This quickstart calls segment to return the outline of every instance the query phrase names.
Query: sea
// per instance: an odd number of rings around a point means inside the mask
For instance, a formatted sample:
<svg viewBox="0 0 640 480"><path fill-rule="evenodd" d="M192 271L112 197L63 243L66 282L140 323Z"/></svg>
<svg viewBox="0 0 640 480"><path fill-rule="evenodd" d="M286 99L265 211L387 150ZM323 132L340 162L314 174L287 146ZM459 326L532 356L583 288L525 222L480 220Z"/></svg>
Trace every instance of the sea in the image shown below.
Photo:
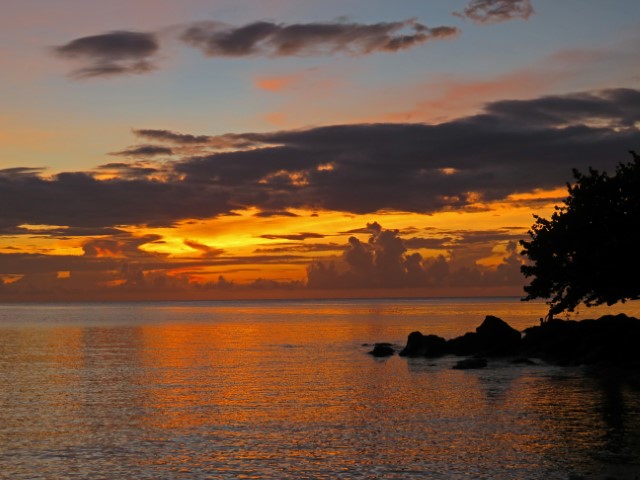
<svg viewBox="0 0 640 480"><path fill-rule="evenodd" d="M403 346L409 333L419 331L451 338L474 330L488 314L498 316L519 330L537 324L546 311L544 303L526 303L514 298L471 298L463 299L397 299L38 304L0 304L0 479L569 479L640 478L640 389L614 373L549 365L537 360L534 365L515 365L506 360L491 360L487 369L452 370L457 358L450 356L435 359L375 358L367 353L377 341ZM623 312L640 317L640 304L632 303L610 308L582 310L570 318L594 318L604 313Z"/></svg>

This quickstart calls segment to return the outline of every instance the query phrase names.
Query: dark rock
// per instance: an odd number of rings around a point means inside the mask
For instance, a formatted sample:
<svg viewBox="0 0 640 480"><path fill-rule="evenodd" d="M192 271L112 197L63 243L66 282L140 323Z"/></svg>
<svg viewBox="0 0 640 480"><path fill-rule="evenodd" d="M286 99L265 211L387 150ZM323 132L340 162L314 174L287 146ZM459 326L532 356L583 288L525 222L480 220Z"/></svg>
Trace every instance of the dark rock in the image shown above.
<svg viewBox="0 0 640 480"><path fill-rule="evenodd" d="M637 353L640 342L640 320L621 314L616 316L607 315L595 320L572 321L552 320L535 327L527 328L522 343L522 350L524 354L541 358L554 363L565 365L589 365L622 367L629 370L640 370L640 357Z"/></svg>
<svg viewBox="0 0 640 480"><path fill-rule="evenodd" d="M406 346L399 354L400 356L413 357L436 357L441 356L447 353L447 343L444 338L434 335L426 335L426 336L419 332L412 332L408 337Z"/></svg>
<svg viewBox="0 0 640 480"><path fill-rule="evenodd" d="M455 369L465 370L468 369L476 369L485 368L488 364L487 359L480 357L473 357L464 359L457 362L452 368Z"/></svg>
<svg viewBox="0 0 640 480"><path fill-rule="evenodd" d="M471 355L477 353L480 349L480 343L477 332L469 332L461 336L447 341L447 345L449 352L458 355Z"/></svg>
<svg viewBox="0 0 640 480"><path fill-rule="evenodd" d="M512 363L525 364L535 364L528 358L537 358L559 365L583 365L600 369L608 369L612 367L624 372L633 378L640 378L640 356L638 350L640 343L640 320L622 314L604 316L596 320L566 321L556 319L547 321L538 326L527 328L523 338L519 332L497 317L487 316L481 325L475 331L447 341L441 337L414 332L409 335L406 347L400 352L400 356L413 357L437 357L448 354L481 357L505 356L515 358ZM465 360L457 368L467 368ZM479 360L468 362L472 365Z"/></svg>
<svg viewBox="0 0 640 480"><path fill-rule="evenodd" d="M476 328L477 338L479 345L479 349L486 355L505 355L517 350L521 341L521 333L510 326L498 317L488 315L481 325Z"/></svg>
<svg viewBox="0 0 640 480"><path fill-rule="evenodd" d="M394 355L395 351L391 344L387 343L375 343L373 350L370 351L369 354L375 357L385 357Z"/></svg>

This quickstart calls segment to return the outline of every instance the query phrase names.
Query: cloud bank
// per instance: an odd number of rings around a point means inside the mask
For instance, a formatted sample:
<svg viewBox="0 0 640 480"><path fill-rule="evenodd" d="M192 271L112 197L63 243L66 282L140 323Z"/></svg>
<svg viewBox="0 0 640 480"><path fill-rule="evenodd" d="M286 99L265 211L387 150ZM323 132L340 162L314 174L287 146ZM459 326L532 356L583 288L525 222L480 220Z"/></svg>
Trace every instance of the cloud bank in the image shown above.
<svg viewBox="0 0 640 480"><path fill-rule="evenodd" d="M418 289L516 287L524 283L519 271L520 261L515 248L517 237L504 230L483 232L475 236L470 232L453 232L442 239L428 237L422 239L422 245L417 245L416 239L403 239L397 230L387 230L374 221L361 230L370 238L365 242L352 235L346 244L305 244L305 240L324 236L308 232L297 235L270 235L269 238L288 240L287 244L279 244L256 251L254 255L243 257L229 255L225 250L190 239L183 239L183 243L193 251L193 255L178 258L146 250L147 246L163 242L162 237L155 234L139 235L114 231L93 232L103 236L82 240L82 255L58 255L11 253L0 253L0 298L109 298L126 298L130 294L138 298L186 298L223 291L225 298L231 290L240 295L247 291L282 289L303 291L349 289L389 289L414 288ZM282 264L307 266L307 280L281 281L258 279L245 283L230 282L221 274L205 273L206 268L240 270L257 265ZM496 268L487 268L476 262L491 250L491 242L508 242L505 256ZM423 248L427 243L443 254L425 259L415 248ZM310 263L309 253L332 252L340 256Z"/></svg>
<svg viewBox="0 0 640 480"><path fill-rule="evenodd" d="M495 102L487 105L484 113L439 124L367 124L339 125L262 133L248 133L206 137L208 141L240 145L234 149L178 158L171 162L154 162L148 153L162 153L162 149L139 151L145 162L110 164L118 175L104 180L90 172L65 172L46 179L34 168L0 170L0 204L5 206L0 215L0 228L9 229L26 224L108 228L129 225L171 225L186 219L210 218L249 208L257 208L260 216L293 215L292 209L328 210L359 214L392 211L425 213L471 208L482 202L504 200L511 194L561 186L571 178L571 168L611 170L625 158L627 150L640 146L640 131L637 126L640 103L640 91L628 88L543 97L530 100ZM163 130L145 130L169 145L191 136Z"/></svg>
<svg viewBox="0 0 640 480"><path fill-rule="evenodd" d="M472 258L463 265L455 266L454 256L450 261L442 255L426 259L419 253L408 253L407 243L400 236L398 230L387 230L375 222L366 226L371 235L366 243L353 236L349 238L349 245L338 261L316 261L307 268L307 288L328 289L388 288L469 287L495 287L521 285L523 281L520 271L521 262L516 250L516 242L510 242L507 249L507 254L495 269L484 268L474 263L478 258Z"/></svg>

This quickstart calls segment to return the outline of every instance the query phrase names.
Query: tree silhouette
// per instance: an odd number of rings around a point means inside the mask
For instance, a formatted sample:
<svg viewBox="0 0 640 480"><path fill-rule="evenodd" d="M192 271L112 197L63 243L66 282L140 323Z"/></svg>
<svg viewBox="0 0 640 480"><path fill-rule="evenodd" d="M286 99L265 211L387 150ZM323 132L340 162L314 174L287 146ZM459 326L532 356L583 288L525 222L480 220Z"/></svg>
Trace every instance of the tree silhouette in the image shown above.
<svg viewBox="0 0 640 480"><path fill-rule="evenodd" d="M564 201L564 205L557 207L550 220L534 215L536 221L529 231L530 241L520 241L523 248L522 254L529 258L529 263L520 268L526 278L532 277L530 285L523 287L527 295L523 300L545 298L549 307L549 317L564 311L572 311L581 303L590 306L603 304L612 305L620 301L640 298L640 157L632 150L633 162L619 164L613 176L590 168L586 176L574 169L575 184L568 184L568 196Z"/></svg>

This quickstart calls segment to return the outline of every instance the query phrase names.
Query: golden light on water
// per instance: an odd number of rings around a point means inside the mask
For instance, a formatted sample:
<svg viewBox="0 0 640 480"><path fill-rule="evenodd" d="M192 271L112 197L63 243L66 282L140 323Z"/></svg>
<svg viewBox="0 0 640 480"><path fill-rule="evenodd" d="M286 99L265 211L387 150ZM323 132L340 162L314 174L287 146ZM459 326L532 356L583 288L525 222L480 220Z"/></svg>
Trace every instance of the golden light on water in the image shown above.
<svg viewBox="0 0 640 480"><path fill-rule="evenodd" d="M491 360L489 368L481 371L451 370L456 358L424 359L391 358L380 362L366 354L374 341L387 340L402 346L409 331L420 330L450 338L473 329L487 311L499 315L521 329L535 321L543 305L465 300L459 301L242 302L183 304L97 304L80 309L68 306L48 307L45 323L34 311L11 310L14 323L4 323L0 351L13 362L0 362L0 374L11 381L12 389L4 392L0 421L5 429L18 430L34 455L27 467L40 468L44 461L52 475L65 469L69 456L91 454L91 461L76 472L88 475L95 464L124 476L218 475L331 478L338 471L354 477L366 472L393 477L399 467L404 475L434 471L454 476L461 471L499 477L506 467L520 478L532 478L539 473L593 472L640 445L637 396L624 385L587 376L580 370L543 365L518 367L502 360ZM14 460L22 457L21 443L9 442L6 447ZM64 461L54 456L64 450Z"/></svg>

